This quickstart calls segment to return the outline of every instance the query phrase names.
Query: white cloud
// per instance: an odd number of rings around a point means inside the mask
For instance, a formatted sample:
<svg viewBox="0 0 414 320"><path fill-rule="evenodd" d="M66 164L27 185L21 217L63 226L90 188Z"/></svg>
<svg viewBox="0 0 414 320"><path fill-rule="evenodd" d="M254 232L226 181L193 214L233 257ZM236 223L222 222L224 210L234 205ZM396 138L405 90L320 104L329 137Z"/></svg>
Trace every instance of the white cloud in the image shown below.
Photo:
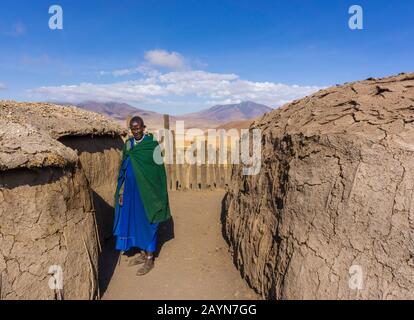
<svg viewBox="0 0 414 320"><path fill-rule="evenodd" d="M141 65L141 66L129 68L119 69L111 71L100 71L98 74L101 76L111 75L115 77L127 76L139 73L143 75L153 77L160 74L159 71L156 70L152 68L147 65Z"/></svg>
<svg viewBox="0 0 414 320"><path fill-rule="evenodd" d="M97 74L100 76L104 76L111 75L115 77L126 76L137 74L141 74L147 76L154 76L159 74L157 68L164 68L172 70L191 70L190 62L186 59L179 53L175 52L169 52L165 50L153 50L145 52L145 61L141 65L128 68L117 69L112 71L101 71ZM203 64L200 60L194 58L194 65L199 66L197 67L207 66L207 64Z"/></svg>
<svg viewBox="0 0 414 320"><path fill-rule="evenodd" d="M125 69L114 70L112 74L116 77L129 75L137 73L139 73L140 68L138 66L137 68L133 68Z"/></svg>
<svg viewBox="0 0 414 320"><path fill-rule="evenodd" d="M106 84L83 83L74 85L67 85L51 87L42 87L29 90L28 94L32 98L56 101L65 101L75 103L86 100L109 101L119 101L151 107L179 107L184 105L203 106L207 103L211 105L232 102L237 102L249 100L275 107L310 94L320 89L319 87L309 86L289 85L271 82L255 82L241 79L235 74L224 74L193 70L191 71L176 71L162 74L158 72L153 74L149 73L144 77L138 80L118 82Z"/></svg>
<svg viewBox="0 0 414 320"><path fill-rule="evenodd" d="M180 54L176 52L170 52L163 50L153 50L146 52L145 57L147 63L153 66L160 67L164 67L177 70L184 69L186 65L184 57Z"/></svg>
<svg viewBox="0 0 414 320"><path fill-rule="evenodd" d="M7 86L5 84L1 83L0 84L0 92L2 90L6 90L7 88Z"/></svg>

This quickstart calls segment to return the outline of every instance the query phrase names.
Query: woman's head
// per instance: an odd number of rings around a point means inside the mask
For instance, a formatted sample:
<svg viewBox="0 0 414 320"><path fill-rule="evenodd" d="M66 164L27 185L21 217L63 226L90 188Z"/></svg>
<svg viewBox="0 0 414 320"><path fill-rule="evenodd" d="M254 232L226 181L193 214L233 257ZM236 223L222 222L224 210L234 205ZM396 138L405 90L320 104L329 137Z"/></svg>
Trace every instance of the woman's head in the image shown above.
<svg viewBox="0 0 414 320"><path fill-rule="evenodd" d="M141 139L144 133L144 131L146 127L142 118L138 116L134 116L130 121L130 128L134 138L138 140Z"/></svg>

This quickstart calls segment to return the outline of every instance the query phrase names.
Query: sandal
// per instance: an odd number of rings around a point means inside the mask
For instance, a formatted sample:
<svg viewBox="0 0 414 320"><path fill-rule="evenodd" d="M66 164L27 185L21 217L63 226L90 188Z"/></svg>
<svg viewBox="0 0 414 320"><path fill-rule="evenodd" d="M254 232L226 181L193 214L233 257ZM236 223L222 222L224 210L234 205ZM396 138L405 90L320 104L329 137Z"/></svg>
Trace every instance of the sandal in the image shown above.
<svg viewBox="0 0 414 320"><path fill-rule="evenodd" d="M128 266L134 266L140 264L145 263L146 260L146 256L143 254L138 254L133 257L129 259Z"/></svg>
<svg viewBox="0 0 414 320"><path fill-rule="evenodd" d="M146 274L150 272L154 267L154 264L153 257L147 258L149 257L147 257L145 262L143 266L139 269L138 270L136 274L137 276L141 276Z"/></svg>

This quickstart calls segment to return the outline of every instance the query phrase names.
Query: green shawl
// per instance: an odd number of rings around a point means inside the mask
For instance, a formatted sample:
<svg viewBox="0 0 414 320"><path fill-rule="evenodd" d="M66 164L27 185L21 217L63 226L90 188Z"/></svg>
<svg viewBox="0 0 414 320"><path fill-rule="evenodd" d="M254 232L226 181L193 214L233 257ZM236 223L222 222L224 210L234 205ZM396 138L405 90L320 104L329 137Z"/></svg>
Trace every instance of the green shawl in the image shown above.
<svg viewBox="0 0 414 320"><path fill-rule="evenodd" d="M139 143L131 147L132 143L131 139L127 140L124 146L121 164L121 169L125 160L129 157L132 165L136 181L139 187L141 197L149 223L158 223L168 220L171 216L168 197L166 173L164 164L157 164L153 158L154 151L159 144L152 134L147 134L147 136ZM115 204L118 205L120 189L122 184L118 184L115 196Z"/></svg>

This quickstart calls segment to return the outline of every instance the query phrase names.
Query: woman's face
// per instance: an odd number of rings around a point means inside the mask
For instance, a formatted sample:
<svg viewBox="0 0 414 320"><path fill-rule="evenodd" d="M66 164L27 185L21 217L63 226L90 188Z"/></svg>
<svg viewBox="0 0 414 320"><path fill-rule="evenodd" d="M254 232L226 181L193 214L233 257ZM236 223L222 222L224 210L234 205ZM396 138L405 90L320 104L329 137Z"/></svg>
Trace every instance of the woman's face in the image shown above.
<svg viewBox="0 0 414 320"><path fill-rule="evenodd" d="M144 126L137 122L132 122L130 126L131 131L133 135L136 140L140 140L144 134L145 126Z"/></svg>

